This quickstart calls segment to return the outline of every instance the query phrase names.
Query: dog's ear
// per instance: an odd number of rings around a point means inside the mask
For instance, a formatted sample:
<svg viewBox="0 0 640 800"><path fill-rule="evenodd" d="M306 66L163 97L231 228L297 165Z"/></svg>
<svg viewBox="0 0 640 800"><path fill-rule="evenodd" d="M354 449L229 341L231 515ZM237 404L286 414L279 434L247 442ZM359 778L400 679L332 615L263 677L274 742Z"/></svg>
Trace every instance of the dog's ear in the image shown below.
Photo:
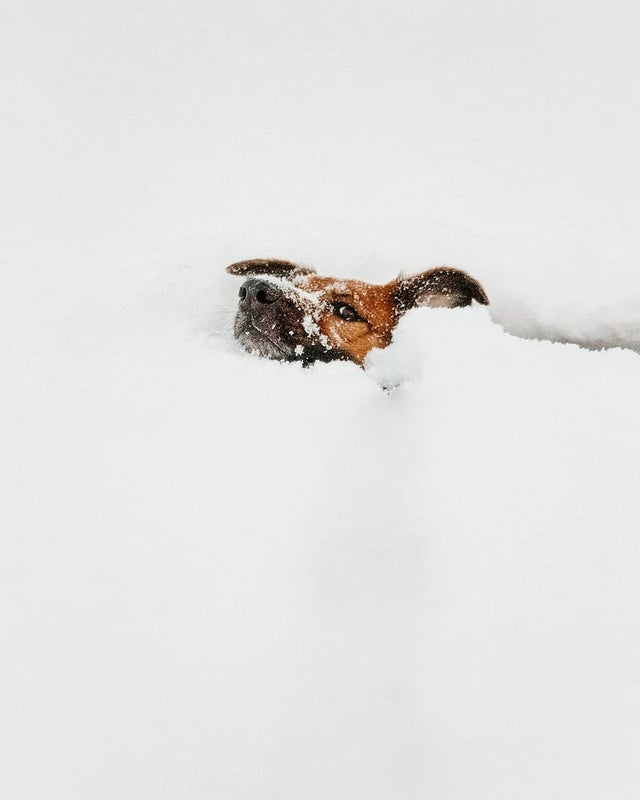
<svg viewBox="0 0 640 800"><path fill-rule="evenodd" d="M298 275L310 274L316 272L312 268L301 266L285 260L271 259L252 259L235 263L227 267L226 270L230 274L239 276L254 275L272 275L276 277L285 277Z"/></svg>
<svg viewBox="0 0 640 800"><path fill-rule="evenodd" d="M451 308L470 305L473 299L486 306L489 302L488 297L479 282L461 270L448 267L439 267L411 276L398 278L395 283L393 296L396 309L399 315L416 306L441 307Z"/></svg>

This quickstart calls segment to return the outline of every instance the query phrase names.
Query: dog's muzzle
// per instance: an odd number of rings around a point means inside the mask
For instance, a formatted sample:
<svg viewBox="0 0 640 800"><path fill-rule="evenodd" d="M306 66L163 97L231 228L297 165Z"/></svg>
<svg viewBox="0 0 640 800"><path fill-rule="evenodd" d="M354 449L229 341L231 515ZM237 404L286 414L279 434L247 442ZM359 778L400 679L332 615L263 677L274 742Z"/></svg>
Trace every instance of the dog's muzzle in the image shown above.
<svg viewBox="0 0 640 800"><path fill-rule="evenodd" d="M262 277L247 278L239 290L239 301L234 327L234 335L241 345L249 352L272 359L310 363L317 360L328 361L343 357L342 353L331 348L314 321L315 308L311 299L303 296L295 286L280 285Z"/></svg>
<svg viewBox="0 0 640 800"><path fill-rule="evenodd" d="M281 360L299 360L302 356L300 334L305 335L302 326L304 314L281 287L265 279L256 277L247 279L239 289L239 302L234 327L234 335L246 350L264 357Z"/></svg>

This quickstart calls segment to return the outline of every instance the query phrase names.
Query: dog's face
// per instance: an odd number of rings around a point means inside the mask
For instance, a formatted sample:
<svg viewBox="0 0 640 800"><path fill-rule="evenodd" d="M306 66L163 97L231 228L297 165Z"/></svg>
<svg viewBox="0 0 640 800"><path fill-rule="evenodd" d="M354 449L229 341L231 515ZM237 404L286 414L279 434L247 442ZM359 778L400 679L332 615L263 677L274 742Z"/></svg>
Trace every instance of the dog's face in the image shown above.
<svg viewBox="0 0 640 800"><path fill-rule="evenodd" d="M422 305L434 307L455 307L468 305L475 299L478 303L488 304L487 296L478 282L462 271L447 267L436 268L408 277L402 277L383 285L371 284L355 280L344 280L318 276L314 270L281 260L255 259L233 264L226 269L230 274L246 277L239 291L239 302L234 328L235 337L248 352L274 359L310 363L316 361L351 360L361 365L370 349L386 347L390 343L393 331L400 317L411 308Z"/></svg>

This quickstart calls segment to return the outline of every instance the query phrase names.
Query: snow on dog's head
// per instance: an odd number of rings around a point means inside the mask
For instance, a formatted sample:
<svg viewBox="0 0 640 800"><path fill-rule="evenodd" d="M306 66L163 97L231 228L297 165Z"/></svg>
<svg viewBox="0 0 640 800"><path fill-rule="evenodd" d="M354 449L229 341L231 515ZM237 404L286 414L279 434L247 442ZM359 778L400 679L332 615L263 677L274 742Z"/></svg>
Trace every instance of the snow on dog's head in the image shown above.
<svg viewBox="0 0 640 800"><path fill-rule="evenodd" d="M304 362L346 360L361 364L372 349L386 347L400 318L410 309L419 306L451 308L470 305L474 299L485 306L489 302L485 291L475 279L458 269L443 267L427 270L412 276L403 276L383 285L318 276L313 269L282 260L254 259L233 264L226 269L229 273L247 278L239 289L239 301L234 327L235 336L245 349L260 356L279 360Z"/></svg>

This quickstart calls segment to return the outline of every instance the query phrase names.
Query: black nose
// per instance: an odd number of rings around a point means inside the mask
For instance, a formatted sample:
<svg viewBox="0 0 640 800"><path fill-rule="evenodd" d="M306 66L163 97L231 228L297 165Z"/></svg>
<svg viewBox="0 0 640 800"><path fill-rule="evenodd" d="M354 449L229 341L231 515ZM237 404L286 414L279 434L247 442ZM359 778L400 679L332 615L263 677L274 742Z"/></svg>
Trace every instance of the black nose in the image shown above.
<svg viewBox="0 0 640 800"><path fill-rule="evenodd" d="M251 303L264 304L269 304L275 302L282 294L280 289L268 281L257 279L248 279L242 286L239 291L239 296L241 305L250 305Z"/></svg>

